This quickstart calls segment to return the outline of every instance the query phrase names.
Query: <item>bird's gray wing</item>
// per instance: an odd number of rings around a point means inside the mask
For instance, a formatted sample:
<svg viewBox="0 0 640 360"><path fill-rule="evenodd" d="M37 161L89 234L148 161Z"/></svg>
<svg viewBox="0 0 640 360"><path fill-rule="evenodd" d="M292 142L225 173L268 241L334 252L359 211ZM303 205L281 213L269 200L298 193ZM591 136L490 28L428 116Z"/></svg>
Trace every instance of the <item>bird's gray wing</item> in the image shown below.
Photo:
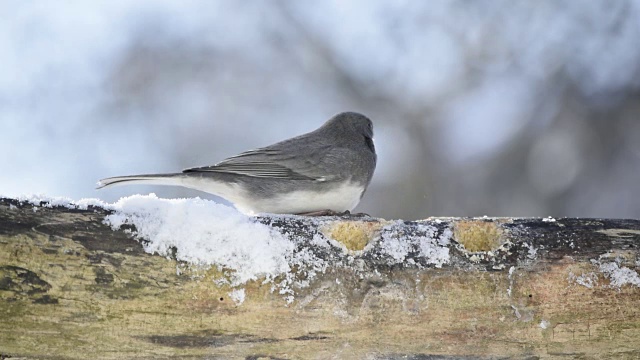
<svg viewBox="0 0 640 360"><path fill-rule="evenodd" d="M333 150L331 146L318 144L307 144L303 147L293 146L288 142L284 142L272 146L248 151L226 159L215 165L187 169L183 172L209 172L228 173L261 178L324 181L330 180L333 176L327 166L327 160L332 157Z"/></svg>

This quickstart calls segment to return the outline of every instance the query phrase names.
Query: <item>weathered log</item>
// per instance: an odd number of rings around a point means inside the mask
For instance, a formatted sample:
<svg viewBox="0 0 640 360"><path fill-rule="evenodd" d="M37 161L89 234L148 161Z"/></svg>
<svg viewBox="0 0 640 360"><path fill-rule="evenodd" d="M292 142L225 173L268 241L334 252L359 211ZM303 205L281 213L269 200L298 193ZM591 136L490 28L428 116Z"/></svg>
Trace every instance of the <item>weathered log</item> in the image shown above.
<svg viewBox="0 0 640 360"><path fill-rule="evenodd" d="M431 218L421 221L388 221L374 218L328 217L319 221L301 217L261 217L257 219L296 241L296 251L306 251L327 265L303 286L291 285L296 298L288 304L272 282L252 281L243 285L244 302L235 301L229 284L214 280L224 276L224 269L192 267L170 258L145 253L142 243L125 230L114 230L102 221L112 211L92 206L85 210L0 199L0 358L74 358L78 359L171 358L386 358L421 359L452 358L494 359L575 358L640 358L640 220L589 219ZM397 258L384 244L387 238L406 245L404 256ZM447 250L446 259L425 254L424 241ZM317 238L332 238L344 245L319 246ZM309 272L293 269L293 277L303 282Z"/></svg>

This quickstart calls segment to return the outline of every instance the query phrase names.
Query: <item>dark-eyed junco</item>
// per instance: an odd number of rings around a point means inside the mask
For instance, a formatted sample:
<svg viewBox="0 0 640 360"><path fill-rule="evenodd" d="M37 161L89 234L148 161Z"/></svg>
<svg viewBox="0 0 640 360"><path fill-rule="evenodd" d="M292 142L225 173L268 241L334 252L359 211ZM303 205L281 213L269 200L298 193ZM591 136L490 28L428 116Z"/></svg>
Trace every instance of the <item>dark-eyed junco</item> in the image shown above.
<svg viewBox="0 0 640 360"><path fill-rule="evenodd" d="M230 200L241 212L254 213L316 214L326 211L339 213L354 210L372 178L376 164L376 155L373 140L373 128L371 120L365 116L354 112L344 112L333 117L316 130L266 147L248 151L226 159L214 165L187 169L180 173L133 175L107 178L99 181L98 188L122 184L177 185L210 193Z"/></svg>

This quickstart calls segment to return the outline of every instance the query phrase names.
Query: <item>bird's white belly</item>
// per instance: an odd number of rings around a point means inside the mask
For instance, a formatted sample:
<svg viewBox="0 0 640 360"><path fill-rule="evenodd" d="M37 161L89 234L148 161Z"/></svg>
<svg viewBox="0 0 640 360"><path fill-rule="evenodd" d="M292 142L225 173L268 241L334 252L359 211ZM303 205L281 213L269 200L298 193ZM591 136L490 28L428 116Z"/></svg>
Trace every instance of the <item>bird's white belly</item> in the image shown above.
<svg viewBox="0 0 640 360"><path fill-rule="evenodd" d="M250 204L235 203L236 207L243 212L264 213L277 213L296 214L315 211L330 210L338 212L351 211L356 207L360 200L364 187L355 183L347 182L329 191L323 192L304 190L296 191L267 199L253 199Z"/></svg>

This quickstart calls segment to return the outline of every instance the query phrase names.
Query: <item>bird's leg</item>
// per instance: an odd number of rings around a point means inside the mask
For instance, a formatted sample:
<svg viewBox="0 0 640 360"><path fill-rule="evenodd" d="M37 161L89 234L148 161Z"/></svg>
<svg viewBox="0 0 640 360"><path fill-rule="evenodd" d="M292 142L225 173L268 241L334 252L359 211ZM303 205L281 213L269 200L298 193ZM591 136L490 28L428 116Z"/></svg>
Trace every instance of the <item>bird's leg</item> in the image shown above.
<svg viewBox="0 0 640 360"><path fill-rule="evenodd" d="M370 217L372 216L366 213L351 213L347 211L346 214L342 214L345 215L347 215L351 217Z"/></svg>
<svg viewBox="0 0 640 360"><path fill-rule="evenodd" d="M337 216L360 217L369 217L371 216L365 213L357 213L353 214L348 210L347 210L343 212L337 212L332 210L326 209L328 210L311 211L313 212L300 213L296 215L307 216Z"/></svg>
<svg viewBox="0 0 640 360"><path fill-rule="evenodd" d="M322 210L309 212L301 213L296 214L296 215L307 216L338 216L342 214L343 213L339 213L332 210L326 209L327 210Z"/></svg>

